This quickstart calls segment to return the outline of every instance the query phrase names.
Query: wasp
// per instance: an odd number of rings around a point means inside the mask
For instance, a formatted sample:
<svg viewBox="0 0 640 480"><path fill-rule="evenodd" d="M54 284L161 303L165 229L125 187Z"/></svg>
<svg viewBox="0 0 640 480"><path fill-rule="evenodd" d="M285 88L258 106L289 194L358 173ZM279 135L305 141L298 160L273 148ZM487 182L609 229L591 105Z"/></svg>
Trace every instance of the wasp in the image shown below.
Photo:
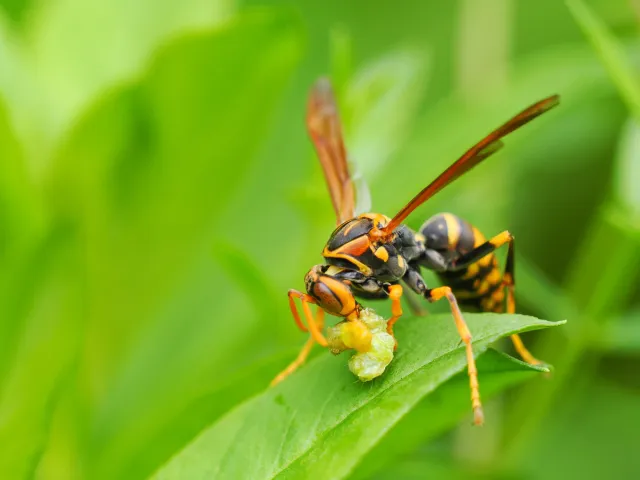
<svg viewBox="0 0 640 480"><path fill-rule="evenodd" d="M273 380L272 385L282 381L304 362L314 344L327 347L327 341L323 334L324 313L343 318L348 329L347 346L362 354L371 348L371 333L360 318L363 307L356 299L390 299L392 316L387 323L387 332L393 336L393 327L402 315L401 299L404 285L431 303L445 298L449 305L457 331L465 345L467 365L475 424L482 424L484 417L481 403L477 370L472 345L472 336L460 308L485 312L515 312L514 237L507 230L487 240L477 228L452 213L441 213L429 218L416 233L403 223L414 210L455 180L503 147L502 138L557 105L560 97L554 95L533 104L496 129L472 147L412 199L393 218L377 213L355 214L355 187L349 170L338 110L330 82L323 78L315 83L309 96L306 119L307 129L320 161L336 215L337 225L322 251L325 263L313 266L304 278L306 293L291 289L287 294L294 321L301 330L311 334L296 360ZM526 349L519 336L513 335L512 340L516 349L523 359L532 364L541 363ZM430 289L421 275L422 267L436 272L443 285ZM508 248L505 271L501 274L494 251L505 244ZM306 324L302 322L295 300L300 300ZM317 305L316 316L311 311L310 304Z"/></svg>

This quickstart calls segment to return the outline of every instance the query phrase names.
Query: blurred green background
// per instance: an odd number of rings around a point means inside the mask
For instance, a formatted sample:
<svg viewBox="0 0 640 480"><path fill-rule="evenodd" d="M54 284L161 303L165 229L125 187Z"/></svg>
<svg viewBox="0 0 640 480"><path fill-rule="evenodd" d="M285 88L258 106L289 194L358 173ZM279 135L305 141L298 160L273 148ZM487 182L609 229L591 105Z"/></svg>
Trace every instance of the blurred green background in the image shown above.
<svg viewBox="0 0 640 480"><path fill-rule="evenodd" d="M491 421L481 430L462 426L399 456L375 473L376 478L637 478L640 474L640 292L637 273L640 261L640 140L637 75L629 83L602 64L612 55L595 50L563 1L481 0L390 2L185 0L173 1L1 0L0 9L0 478L145 478L233 406L259 392L305 341L291 320L285 295L288 288L302 289L305 271L321 260L319 254L334 222L322 175L305 132L304 111L308 88L319 75L330 74L339 96L350 154L371 189L374 210L390 215L467 148L514 113L546 95L560 93L562 105L506 140L507 148L422 207L408 222L415 228L437 211L452 211L470 220L489 236L507 228L517 236L518 311L550 320L569 319L567 326L525 336L533 353L555 365L555 373L510 391L486 405ZM616 38L622 63L637 72L639 2L591 0L587 4Z"/></svg>

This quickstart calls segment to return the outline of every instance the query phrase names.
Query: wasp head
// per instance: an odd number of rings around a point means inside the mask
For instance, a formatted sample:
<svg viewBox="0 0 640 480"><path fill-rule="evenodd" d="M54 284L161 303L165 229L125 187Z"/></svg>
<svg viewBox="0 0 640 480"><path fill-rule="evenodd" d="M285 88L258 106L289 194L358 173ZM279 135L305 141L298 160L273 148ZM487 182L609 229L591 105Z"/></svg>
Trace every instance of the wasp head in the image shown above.
<svg viewBox="0 0 640 480"><path fill-rule="evenodd" d="M328 266L315 265L305 276L305 286L308 294L316 301L318 305L328 313L337 316L346 317L356 311L358 305L352 292L349 286L341 281L334 278L326 273Z"/></svg>

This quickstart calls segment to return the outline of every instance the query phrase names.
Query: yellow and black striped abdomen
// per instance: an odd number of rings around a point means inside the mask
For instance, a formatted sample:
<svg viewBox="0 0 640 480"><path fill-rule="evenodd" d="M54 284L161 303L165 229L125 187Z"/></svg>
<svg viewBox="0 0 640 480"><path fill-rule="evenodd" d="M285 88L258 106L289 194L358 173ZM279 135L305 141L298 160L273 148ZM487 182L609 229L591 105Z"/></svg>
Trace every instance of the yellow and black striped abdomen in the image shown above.
<svg viewBox="0 0 640 480"><path fill-rule="evenodd" d="M503 286L503 276L499 267L496 256L490 253L463 269L441 272L437 272L444 286L449 286L463 309L472 311L495 312L503 312L504 306L505 290ZM484 235L475 227L457 216L449 213L442 213L433 217L421 228L421 232L425 237L427 248L436 248L442 252L445 248L454 259L478 247L486 242Z"/></svg>

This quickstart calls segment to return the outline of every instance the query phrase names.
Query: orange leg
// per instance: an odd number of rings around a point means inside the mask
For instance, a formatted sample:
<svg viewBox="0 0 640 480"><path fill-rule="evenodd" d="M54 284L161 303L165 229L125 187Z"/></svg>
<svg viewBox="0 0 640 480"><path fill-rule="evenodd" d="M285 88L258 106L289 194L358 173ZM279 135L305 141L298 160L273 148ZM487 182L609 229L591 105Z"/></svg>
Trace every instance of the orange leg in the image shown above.
<svg viewBox="0 0 640 480"><path fill-rule="evenodd" d="M503 278L503 284L507 291L506 300L506 312L512 314L516 312L515 294L515 267L514 263L515 257L515 246L513 237L511 237L509 244L505 272ZM544 363L533 356L525 346L521 338L517 333L511 336L514 347L517 352L524 361L532 365L543 365Z"/></svg>
<svg viewBox="0 0 640 480"><path fill-rule="evenodd" d="M518 334L514 334L510 337L516 351L524 361L532 365L544 365L544 363L533 356L525 346L521 338ZM507 297L506 301L507 305L507 313L515 313L515 301L514 284L507 284L505 280L505 285L507 289Z"/></svg>
<svg viewBox="0 0 640 480"><path fill-rule="evenodd" d="M477 369L471 343L472 338L469 330L464 320L456 299L449 287L439 287L426 291L426 298L430 301L437 301L445 297L450 304L456 327L461 338L465 344L471 395L472 406L474 414L474 423L479 426L484 422L484 417L480 397L478 375Z"/></svg>
<svg viewBox="0 0 640 480"><path fill-rule="evenodd" d="M301 321L299 314L295 305L293 297L296 297L300 299L305 317L307 321L309 331L314 340L323 347L327 347L327 342L325 338L321 333L322 327L319 327L314 318L308 303L316 303L313 297L293 289L288 292L290 307L296 323L303 331L307 331L307 329Z"/></svg>
<svg viewBox="0 0 640 480"><path fill-rule="evenodd" d="M300 298L305 295L303 293L293 289L288 292L289 305L295 322L299 329L303 331L303 332L307 332L308 330L301 320L297 309L295 303L295 298Z"/></svg>
<svg viewBox="0 0 640 480"><path fill-rule="evenodd" d="M401 317L403 313L400 299L401 299L403 292L402 286L398 284L389 287L389 297L392 302L392 317L388 320L387 325L387 331L390 335L395 337L393 331L393 326L397 320ZM396 342L396 349L397 347L397 340Z"/></svg>
<svg viewBox="0 0 640 480"><path fill-rule="evenodd" d="M274 378L270 384L270 386L274 386L282 381L300 367L306 360L313 346L316 342L312 334L311 334L295 360L290 364ZM318 306L314 323L321 331L324 325L324 311Z"/></svg>

